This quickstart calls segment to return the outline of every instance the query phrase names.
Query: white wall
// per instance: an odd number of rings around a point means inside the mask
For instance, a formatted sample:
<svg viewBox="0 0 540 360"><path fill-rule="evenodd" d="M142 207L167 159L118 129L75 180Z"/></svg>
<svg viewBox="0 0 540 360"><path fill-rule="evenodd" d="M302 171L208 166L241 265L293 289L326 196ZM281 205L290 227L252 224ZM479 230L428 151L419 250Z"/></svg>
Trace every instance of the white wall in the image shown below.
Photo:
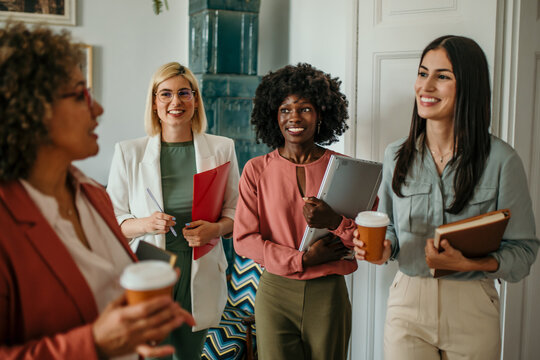
<svg viewBox="0 0 540 360"><path fill-rule="evenodd" d="M153 72L162 64L171 61L187 64L188 58L188 34L189 24L187 0L169 0L169 10L157 16L153 13L150 0L79 0L77 12L77 26L68 28L75 38L94 46L94 72L93 80L95 97L102 103L105 111L101 118L97 132L99 137L100 151L97 156L80 162L76 165L102 184L106 184L115 142L145 135L143 121L144 104L148 83Z"/></svg>
<svg viewBox="0 0 540 360"><path fill-rule="evenodd" d="M351 78L355 50L353 46L354 25L353 25L355 6L355 2L348 0L336 0L332 1L322 0L291 0L290 5L289 63L307 62L325 72L329 73L334 77L339 77L342 82L341 89L347 97L350 103L353 101L351 88L355 86L355 79ZM339 143L333 144L332 149L341 153L345 152L343 138Z"/></svg>
<svg viewBox="0 0 540 360"><path fill-rule="evenodd" d="M100 124L96 131L99 137L100 152L97 156L76 163L83 171L101 183L106 185L115 142L145 135L143 122L144 102L148 84L154 71L162 64L171 61L176 61L188 65L188 33L189 27L188 0L169 0L169 10L157 16L153 13L151 0L77 0L77 26L50 26L58 30L64 28L72 33L73 39L93 46L93 85L95 98L103 105L105 112L99 119Z"/></svg>
<svg viewBox="0 0 540 360"><path fill-rule="evenodd" d="M259 48L258 57L258 75L264 75L271 71L281 68L289 63L289 43L290 25L289 21L290 15L290 4L291 0L261 0L261 4L259 16L259 35L258 44Z"/></svg>

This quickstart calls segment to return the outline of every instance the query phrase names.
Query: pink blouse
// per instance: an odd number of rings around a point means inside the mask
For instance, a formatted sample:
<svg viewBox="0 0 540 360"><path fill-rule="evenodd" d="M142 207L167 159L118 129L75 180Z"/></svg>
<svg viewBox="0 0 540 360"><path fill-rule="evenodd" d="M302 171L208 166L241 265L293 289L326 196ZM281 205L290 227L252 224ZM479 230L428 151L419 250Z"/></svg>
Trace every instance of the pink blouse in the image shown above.
<svg viewBox="0 0 540 360"><path fill-rule="evenodd" d="M234 246L237 253L253 260L263 266L271 273L293 279L307 280L333 274L345 275L357 270L356 260L340 260L309 267L304 269L302 265L302 257L304 253L298 250L307 224L302 211L304 203L297 184L296 167L305 167L306 184L305 197L316 196L318 191L331 155L337 153L327 149L321 158L309 164L295 164L281 157L276 149L268 154L251 159L244 167L239 186L239 196L234 225ZM341 223L332 233L340 237L345 246L353 248L352 235L355 228L354 220L343 217Z"/></svg>

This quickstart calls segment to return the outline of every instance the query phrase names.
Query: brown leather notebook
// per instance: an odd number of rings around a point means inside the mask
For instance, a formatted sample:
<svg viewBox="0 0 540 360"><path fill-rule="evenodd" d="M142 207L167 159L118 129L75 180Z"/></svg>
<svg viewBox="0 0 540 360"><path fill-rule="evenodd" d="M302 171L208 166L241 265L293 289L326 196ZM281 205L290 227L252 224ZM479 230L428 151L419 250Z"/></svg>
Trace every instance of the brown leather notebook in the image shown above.
<svg viewBox="0 0 540 360"><path fill-rule="evenodd" d="M500 246L501 241L508 222L510 218L510 209L501 209L477 216L439 226L435 231L434 240L434 246L438 249L440 240L444 239L448 240L451 246L461 251L464 256L468 258L474 258L485 257L490 253L496 251ZM457 272L453 270L435 269L431 269L431 274L436 278L442 276L451 274Z"/></svg>

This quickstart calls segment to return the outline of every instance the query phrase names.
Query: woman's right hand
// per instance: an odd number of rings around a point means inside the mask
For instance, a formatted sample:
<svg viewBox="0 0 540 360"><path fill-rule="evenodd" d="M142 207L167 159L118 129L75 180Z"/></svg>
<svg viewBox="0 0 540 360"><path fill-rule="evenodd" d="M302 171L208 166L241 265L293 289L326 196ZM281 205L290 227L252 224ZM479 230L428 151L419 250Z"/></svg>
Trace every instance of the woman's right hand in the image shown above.
<svg viewBox="0 0 540 360"><path fill-rule="evenodd" d="M195 324L193 317L170 297L165 296L157 297L136 305L128 306L124 294L122 296L111 302L93 324L92 330L96 347L99 355L107 358L136 352L145 357L159 357L172 354L175 349L171 346L151 346L159 343L175 328L181 326L184 322L191 326Z"/></svg>
<svg viewBox="0 0 540 360"><path fill-rule="evenodd" d="M353 234L353 238L355 258L362 261L366 260L365 257L366 252L365 249L365 244L361 239L360 241L358 230L356 229ZM381 259L376 261L367 261L377 265L381 265L387 262L390 257L391 253L391 243L389 240L385 239L383 243L383 254Z"/></svg>
<svg viewBox="0 0 540 360"><path fill-rule="evenodd" d="M157 211L148 217L141 219L145 221L144 225L144 229L145 233L159 234L163 234L167 233L170 229L170 227L176 225L175 218L176 217Z"/></svg>
<svg viewBox="0 0 540 360"><path fill-rule="evenodd" d="M307 251L303 254L302 261L303 266L306 267L312 266L339 260L348 255L349 255L350 251L341 241L338 237L332 234L328 234L323 237L312 244Z"/></svg>
<svg viewBox="0 0 540 360"><path fill-rule="evenodd" d="M131 239L147 234L163 234L168 232L172 226L176 225L175 219L173 216L157 211L148 217L140 218L133 218L127 219L121 223L120 227L123 234L126 238Z"/></svg>

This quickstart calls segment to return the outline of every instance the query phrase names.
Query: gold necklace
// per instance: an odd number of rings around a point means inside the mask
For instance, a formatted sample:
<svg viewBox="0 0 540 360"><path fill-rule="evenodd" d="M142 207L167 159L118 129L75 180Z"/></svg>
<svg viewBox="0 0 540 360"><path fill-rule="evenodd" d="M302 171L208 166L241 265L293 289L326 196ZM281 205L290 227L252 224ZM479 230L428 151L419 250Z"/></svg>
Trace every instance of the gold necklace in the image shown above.
<svg viewBox="0 0 540 360"><path fill-rule="evenodd" d="M434 157L439 157L439 160L442 165L443 162L445 157L453 152L450 150L446 153L445 154L441 154L437 155L435 151L430 148L430 150Z"/></svg>
<svg viewBox="0 0 540 360"><path fill-rule="evenodd" d="M60 213L62 213L66 214L70 217L73 216L74 212L74 211L73 207L68 205L69 206L60 206L60 203L59 205L59 209Z"/></svg>

